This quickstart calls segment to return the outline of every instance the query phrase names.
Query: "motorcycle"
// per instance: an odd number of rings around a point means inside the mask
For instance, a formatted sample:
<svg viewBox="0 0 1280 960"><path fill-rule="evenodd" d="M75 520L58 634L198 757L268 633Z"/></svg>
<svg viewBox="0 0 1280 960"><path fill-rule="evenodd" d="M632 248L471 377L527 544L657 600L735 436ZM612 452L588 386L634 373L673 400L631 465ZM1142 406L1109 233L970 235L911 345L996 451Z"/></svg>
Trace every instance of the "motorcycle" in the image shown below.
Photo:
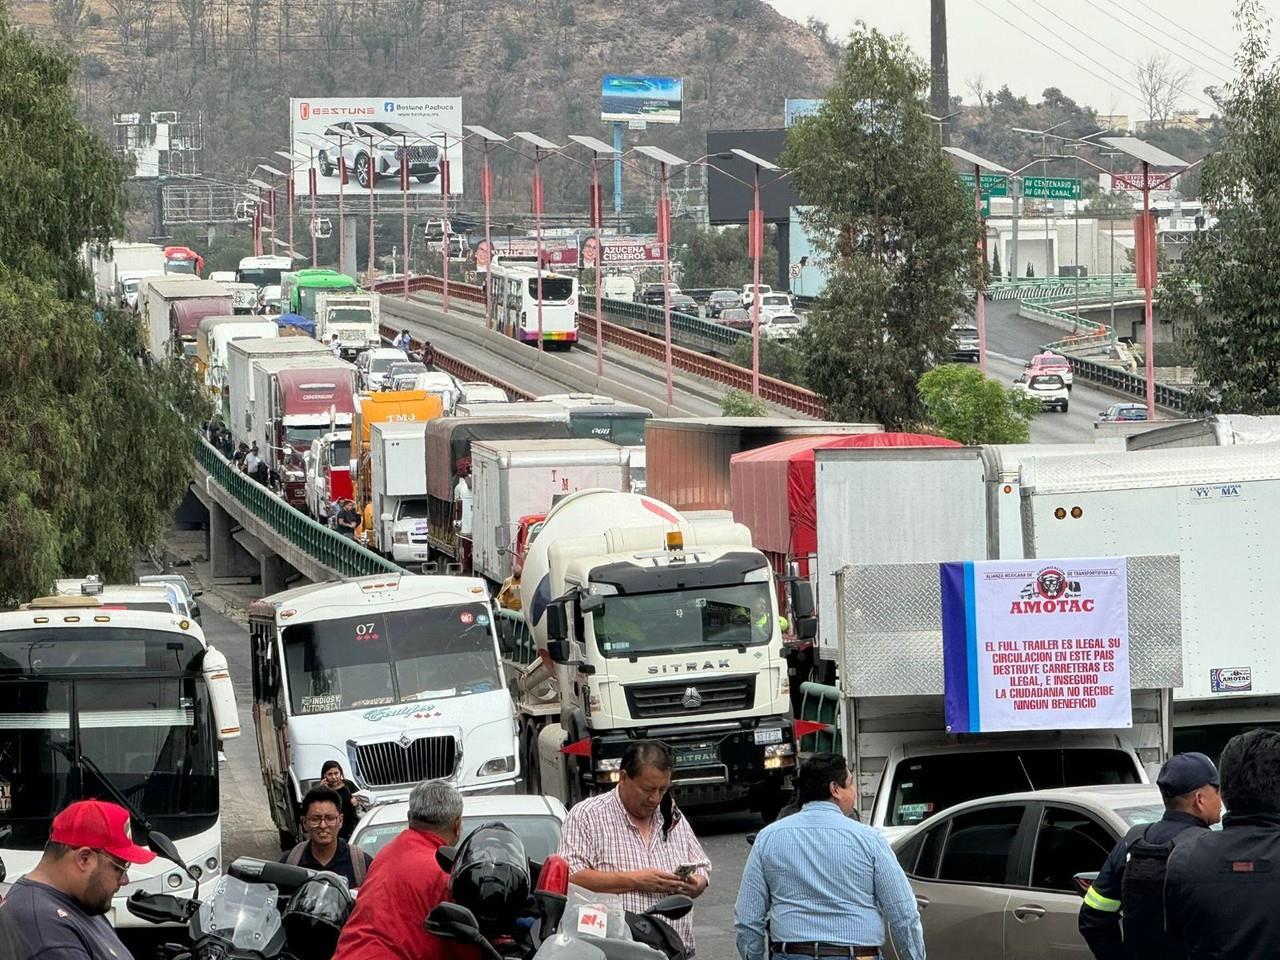
<svg viewBox="0 0 1280 960"><path fill-rule="evenodd" d="M564 859L554 855L541 864L528 860L518 837L503 824L493 823L480 826L457 848L444 846L437 851L437 862L450 876L451 901L437 905L425 920L426 929L442 938L476 946L486 960L682 960L686 954L679 937L665 921L680 919L692 910L692 899L682 895L668 896L641 914L622 910L619 899L589 893L571 907L569 895L568 866ZM611 910L596 903L611 900L617 906ZM536 887L530 891L529 877L538 875Z"/></svg>
<svg viewBox="0 0 1280 960"><path fill-rule="evenodd" d="M128 911L149 922L187 924L191 945L164 943L160 953L169 960L328 960L333 956L339 934L355 903L342 877L297 866L241 857L229 866L228 873L218 879L211 894L202 900L136 891L127 902Z"/></svg>

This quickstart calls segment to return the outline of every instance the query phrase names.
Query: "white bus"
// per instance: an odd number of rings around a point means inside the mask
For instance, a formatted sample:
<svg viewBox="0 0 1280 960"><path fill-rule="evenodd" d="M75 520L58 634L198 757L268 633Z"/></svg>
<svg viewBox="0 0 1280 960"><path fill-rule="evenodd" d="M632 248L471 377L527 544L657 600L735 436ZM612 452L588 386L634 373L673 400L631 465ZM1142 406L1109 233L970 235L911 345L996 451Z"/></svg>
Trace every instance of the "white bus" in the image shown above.
<svg viewBox="0 0 1280 960"><path fill-rule="evenodd" d="M492 275L492 319L496 328L505 335L526 343L536 344L538 339L538 306L539 274L534 257L495 256L490 268ZM563 349L571 349L578 339L577 309L578 301L577 281L573 276L545 270L541 272L542 312L542 340L547 347L557 346Z"/></svg>
<svg viewBox="0 0 1280 960"><path fill-rule="evenodd" d="M249 607L255 727L268 802L284 849L300 836L299 805L304 794L319 782L324 762L336 759L359 789L377 801L405 797L415 784L426 779L449 780L464 794L512 792L519 782L514 705L505 684L487 587L479 578L383 574L301 587L256 601Z"/></svg>
<svg viewBox="0 0 1280 960"><path fill-rule="evenodd" d="M37 866L55 814L76 799L113 799L94 771L94 767L160 832L172 839L184 861L200 873L198 884L165 858L129 868L129 883L116 894L107 917L115 926L149 926L124 908L126 899L137 890L203 899L222 872L218 741L239 737L239 722L225 658L206 642L196 622L169 612L121 608L92 596L57 596L37 599L17 611L0 613L0 824L14 830L2 853L10 882Z"/></svg>
<svg viewBox="0 0 1280 960"><path fill-rule="evenodd" d="M260 291L266 286L280 285L282 274L293 269L292 258L285 256L266 255L246 257L241 260L236 275L236 282L251 283Z"/></svg>

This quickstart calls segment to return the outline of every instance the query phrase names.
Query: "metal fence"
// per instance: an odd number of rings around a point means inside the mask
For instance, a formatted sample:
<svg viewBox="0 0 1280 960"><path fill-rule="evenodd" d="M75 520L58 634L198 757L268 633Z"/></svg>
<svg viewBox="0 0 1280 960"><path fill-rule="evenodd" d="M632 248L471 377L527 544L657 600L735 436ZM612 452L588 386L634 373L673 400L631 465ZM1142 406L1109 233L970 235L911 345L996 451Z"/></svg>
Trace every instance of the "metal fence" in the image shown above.
<svg viewBox="0 0 1280 960"><path fill-rule="evenodd" d="M197 437L194 446L194 458L219 486L284 540L308 555L324 566L347 578L380 573L407 573L402 567L360 545L351 539L317 522L291 506L270 490L241 473L202 437Z"/></svg>
<svg viewBox="0 0 1280 960"><path fill-rule="evenodd" d="M839 716L841 697L839 688L812 682L802 682L801 687L801 706L799 719L826 725L826 729L803 736L800 741L800 751L805 754L825 752L842 753L842 739Z"/></svg>

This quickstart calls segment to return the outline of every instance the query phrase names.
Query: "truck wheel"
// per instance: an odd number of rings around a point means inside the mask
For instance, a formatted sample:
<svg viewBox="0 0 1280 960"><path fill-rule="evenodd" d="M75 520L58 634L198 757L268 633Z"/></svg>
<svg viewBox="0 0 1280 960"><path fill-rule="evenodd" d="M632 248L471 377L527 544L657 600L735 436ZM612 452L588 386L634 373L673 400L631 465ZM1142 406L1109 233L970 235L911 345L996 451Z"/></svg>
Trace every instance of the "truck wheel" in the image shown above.
<svg viewBox="0 0 1280 960"><path fill-rule="evenodd" d="M1063 402L1061 406L1061 411L1065 414L1069 411L1069 402Z"/></svg>
<svg viewBox="0 0 1280 960"><path fill-rule="evenodd" d="M787 799L781 788L774 788L761 795L758 806L763 823L767 825L775 821Z"/></svg>

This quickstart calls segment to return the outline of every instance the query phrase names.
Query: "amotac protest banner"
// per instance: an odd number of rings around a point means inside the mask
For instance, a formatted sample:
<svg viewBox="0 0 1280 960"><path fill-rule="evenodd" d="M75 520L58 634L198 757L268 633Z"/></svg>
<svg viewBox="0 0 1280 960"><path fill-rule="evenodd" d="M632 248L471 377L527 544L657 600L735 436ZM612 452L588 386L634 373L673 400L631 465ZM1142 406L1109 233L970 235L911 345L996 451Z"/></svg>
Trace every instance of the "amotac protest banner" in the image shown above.
<svg viewBox="0 0 1280 960"><path fill-rule="evenodd" d="M1063 560L984 561L940 564L944 662L945 716L948 733L1034 730L1127 728L1132 725L1128 631L1127 566L1125 558L1088 558Z"/></svg>

